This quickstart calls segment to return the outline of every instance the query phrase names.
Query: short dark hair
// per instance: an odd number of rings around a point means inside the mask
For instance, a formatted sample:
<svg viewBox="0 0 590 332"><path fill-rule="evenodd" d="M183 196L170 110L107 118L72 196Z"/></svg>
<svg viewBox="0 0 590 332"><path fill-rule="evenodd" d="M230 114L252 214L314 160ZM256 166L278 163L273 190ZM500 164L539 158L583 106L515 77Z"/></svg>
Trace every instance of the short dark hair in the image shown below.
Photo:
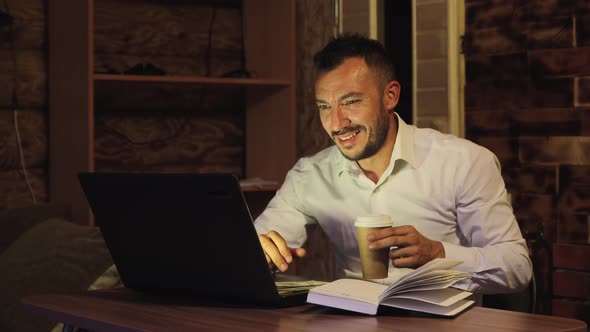
<svg viewBox="0 0 590 332"><path fill-rule="evenodd" d="M382 79L386 82L396 80L395 68L390 54L380 42L356 33L352 34L343 34L333 39L322 49L314 55L314 67L316 75L333 69L340 65L344 60L354 57L362 57L369 68L379 73Z"/></svg>

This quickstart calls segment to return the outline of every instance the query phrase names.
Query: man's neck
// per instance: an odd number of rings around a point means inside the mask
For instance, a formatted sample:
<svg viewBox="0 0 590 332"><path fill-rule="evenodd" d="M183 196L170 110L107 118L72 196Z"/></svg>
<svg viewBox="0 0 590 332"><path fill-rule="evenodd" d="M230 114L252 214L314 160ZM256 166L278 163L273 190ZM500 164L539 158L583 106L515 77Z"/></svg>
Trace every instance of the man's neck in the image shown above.
<svg viewBox="0 0 590 332"><path fill-rule="evenodd" d="M366 176L373 182L377 183L389 165L392 153L395 145L398 128L397 118L393 114L393 126L390 126L385 143L377 153L369 158L357 161L357 163Z"/></svg>

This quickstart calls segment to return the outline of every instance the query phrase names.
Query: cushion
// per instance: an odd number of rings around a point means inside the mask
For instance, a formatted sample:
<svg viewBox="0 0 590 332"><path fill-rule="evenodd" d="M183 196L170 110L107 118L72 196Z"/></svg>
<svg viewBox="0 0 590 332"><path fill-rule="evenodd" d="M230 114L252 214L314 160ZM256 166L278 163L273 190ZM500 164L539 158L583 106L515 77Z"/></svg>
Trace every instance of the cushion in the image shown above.
<svg viewBox="0 0 590 332"><path fill-rule="evenodd" d="M0 315L0 331L50 331L56 322L51 322L38 315L27 311L20 303L21 298L30 295L36 295L48 293L82 291L87 289L113 263L100 231L94 227L75 224L59 218L54 218L40 222L25 232L8 247L0 256Z"/></svg>
<svg viewBox="0 0 590 332"><path fill-rule="evenodd" d="M42 221L55 217L66 218L69 214L68 209L64 206L60 206L48 204L42 204L38 205L34 205L29 207L0 210L0 254L14 241L23 233L30 228Z"/></svg>

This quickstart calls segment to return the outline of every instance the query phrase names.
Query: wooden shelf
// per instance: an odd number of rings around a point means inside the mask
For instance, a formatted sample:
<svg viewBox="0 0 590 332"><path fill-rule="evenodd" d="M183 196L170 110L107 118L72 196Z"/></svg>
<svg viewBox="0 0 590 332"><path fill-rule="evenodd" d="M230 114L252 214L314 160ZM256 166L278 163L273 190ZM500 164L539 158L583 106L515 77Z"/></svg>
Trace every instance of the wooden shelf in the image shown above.
<svg viewBox="0 0 590 332"><path fill-rule="evenodd" d="M248 86L276 86L283 87L290 86L291 82L287 80L258 78L221 78L211 77L189 76L168 76L130 75L108 74L94 74L94 80L99 81L126 82L131 82L162 83L195 84L229 85Z"/></svg>
<svg viewBox="0 0 590 332"><path fill-rule="evenodd" d="M240 116L241 129L236 131L236 138L243 131L244 157L243 176L250 178L265 178L281 181L296 159L295 125L296 99L295 89L296 75L295 0L241 0L245 68L256 74L256 78L205 77L188 74L155 76L94 73L97 63L125 63L124 58L135 63L144 43L155 42L131 38L133 52L125 55L127 38L120 38L112 41L117 47L107 47L111 53L96 53L95 40L103 46L111 43L99 34L105 31L103 25L97 28L95 24L109 14L94 6L107 4L112 13L122 13L112 6L124 5L123 15L153 15L158 13L158 6L169 6L168 2L137 1L50 0L48 6L50 167L50 198L53 203L71 206L74 222L93 224L93 217L77 179L78 172L91 172L95 170L97 157L95 131L97 118L111 115L124 117L131 112L157 113L170 114L171 109L192 116L196 113L203 117L228 113L230 117ZM276 190L278 186L263 186L244 189L251 195L265 195ZM196 1L192 2L181 1L183 5L201 4L222 5L218 1ZM233 148L237 142L224 140L227 148ZM152 49L161 50L161 40L156 40L157 47L151 44ZM140 11L142 3L151 6L149 11ZM131 28L131 37L142 31ZM111 142L116 150L120 145ZM217 151L205 150L210 155ZM114 26L118 26L121 20L116 20ZM185 21L195 21L187 17Z"/></svg>
<svg viewBox="0 0 590 332"><path fill-rule="evenodd" d="M262 180L251 182L246 179L241 181L240 180L240 185L243 192L248 192L269 191L273 191L271 192L277 191L280 187L280 183L276 181L266 181Z"/></svg>

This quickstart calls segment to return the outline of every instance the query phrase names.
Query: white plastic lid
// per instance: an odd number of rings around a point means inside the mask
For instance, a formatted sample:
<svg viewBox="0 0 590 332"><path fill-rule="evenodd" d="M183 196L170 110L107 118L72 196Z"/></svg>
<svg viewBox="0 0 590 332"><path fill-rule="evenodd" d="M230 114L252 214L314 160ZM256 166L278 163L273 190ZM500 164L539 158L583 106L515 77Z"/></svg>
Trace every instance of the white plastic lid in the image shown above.
<svg viewBox="0 0 590 332"><path fill-rule="evenodd" d="M355 223L354 222L355 227L384 227L393 226L393 222L391 217L387 215L365 215L361 216L357 216Z"/></svg>

